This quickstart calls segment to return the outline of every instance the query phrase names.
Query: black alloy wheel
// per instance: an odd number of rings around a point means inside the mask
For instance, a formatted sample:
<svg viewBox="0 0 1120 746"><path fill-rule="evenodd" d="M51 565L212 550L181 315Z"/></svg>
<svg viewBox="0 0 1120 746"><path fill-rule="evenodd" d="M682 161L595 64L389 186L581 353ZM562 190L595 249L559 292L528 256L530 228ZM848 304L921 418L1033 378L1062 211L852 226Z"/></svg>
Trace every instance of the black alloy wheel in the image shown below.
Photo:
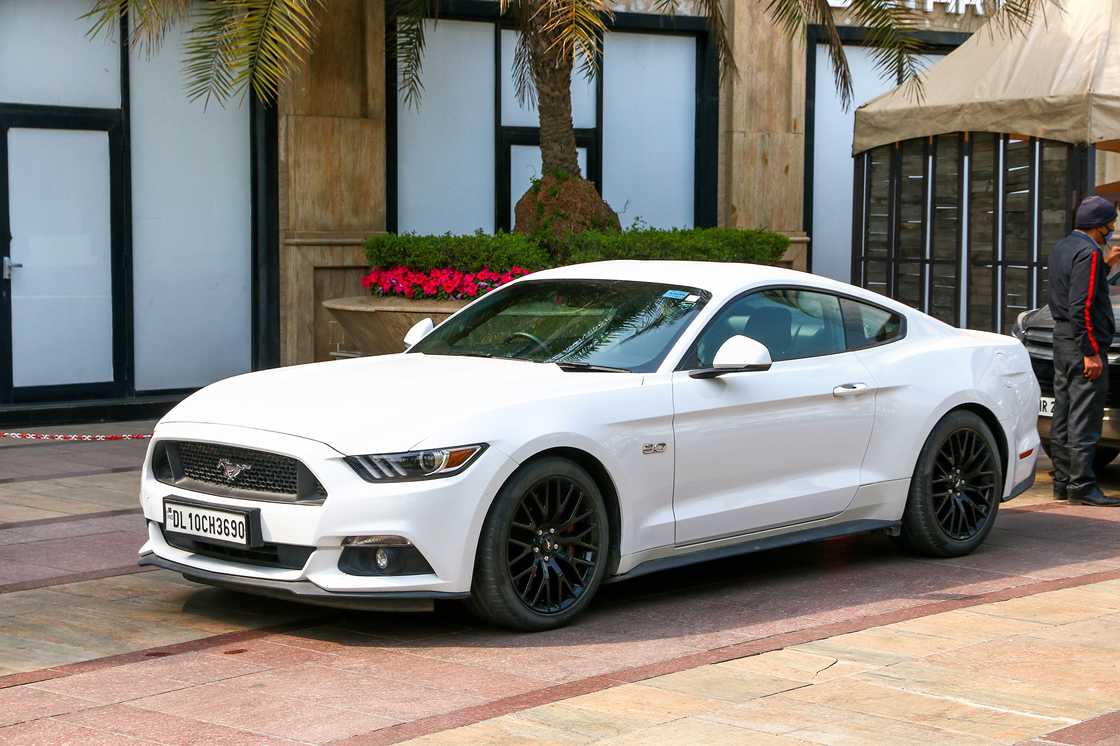
<svg viewBox="0 0 1120 746"><path fill-rule="evenodd" d="M482 528L472 582L470 606L477 615L500 626L526 631L552 629L566 624L589 603L605 575L610 548L610 525L603 496L596 482L580 465L566 459L552 457L531 461L519 469L500 490Z"/></svg>
<svg viewBox="0 0 1120 746"><path fill-rule="evenodd" d="M957 541L967 541L975 537L986 524L988 516L998 501L997 491L1003 486L996 481L1000 475L998 462L984 435L971 427L965 426L952 432L941 446L935 461L931 495L938 524L947 536Z"/></svg>
<svg viewBox="0 0 1120 746"><path fill-rule="evenodd" d="M980 416L969 410L956 410L945 416L932 430L919 454L901 524L901 541L905 546L919 554L940 557L956 557L970 553L980 546L994 525L1002 497L1004 482L1004 472L998 444L990 428Z"/></svg>
<svg viewBox="0 0 1120 746"><path fill-rule="evenodd" d="M602 556L597 512L590 506L579 482L563 476L551 476L535 484L522 496L510 526L507 551L509 576L520 599L532 611L542 614L554 614L570 608L586 591Z"/></svg>

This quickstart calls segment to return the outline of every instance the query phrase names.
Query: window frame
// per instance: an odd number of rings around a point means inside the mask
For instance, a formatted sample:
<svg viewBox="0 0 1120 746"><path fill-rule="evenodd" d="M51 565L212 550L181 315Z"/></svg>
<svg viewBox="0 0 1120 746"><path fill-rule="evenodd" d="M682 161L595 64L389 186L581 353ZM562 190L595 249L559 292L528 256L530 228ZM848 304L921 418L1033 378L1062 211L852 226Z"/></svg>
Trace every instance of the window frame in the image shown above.
<svg viewBox="0 0 1120 746"><path fill-rule="evenodd" d="M715 45L706 19L701 16L619 11L605 21L610 33L633 33L693 37L696 42L695 131L693 190L693 228L717 227L718 221L720 75ZM504 75L501 39L502 29L519 31L516 19L500 12L498 3L488 0L428 0L428 18L492 24L494 31L494 118L495 170L493 175L482 175L484 187L491 182L495 197L494 230L498 231L510 223L509 212L521 195L511 195L508 151L513 144L539 144L539 127L503 126L501 104ZM386 233L399 233L398 156L398 90L397 63L391 52L396 46L397 14L390 6L385 18L386 162ZM577 147L588 148L588 173L583 176L602 190L602 167L608 156L603 150L603 75L601 66L596 82L596 127L576 128Z"/></svg>
<svg viewBox="0 0 1120 746"><path fill-rule="evenodd" d="M701 339L716 322L721 314L733 304L753 294L774 290L792 290L804 292L811 292L836 298L840 307L841 317L843 321L843 307L839 300L848 300L900 317L899 333L891 339L855 349L849 349L846 324L844 321L844 349L837 352L789 358L774 362L775 364L800 360L828 357L873 349L898 342L906 338L909 330L908 318L906 314L849 293L806 285L784 284L772 284L755 287L738 293L731 297L716 309L689 343L676 365L672 368L672 372L686 372L699 369L698 367L689 367L690 362L696 358L697 347Z"/></svg>

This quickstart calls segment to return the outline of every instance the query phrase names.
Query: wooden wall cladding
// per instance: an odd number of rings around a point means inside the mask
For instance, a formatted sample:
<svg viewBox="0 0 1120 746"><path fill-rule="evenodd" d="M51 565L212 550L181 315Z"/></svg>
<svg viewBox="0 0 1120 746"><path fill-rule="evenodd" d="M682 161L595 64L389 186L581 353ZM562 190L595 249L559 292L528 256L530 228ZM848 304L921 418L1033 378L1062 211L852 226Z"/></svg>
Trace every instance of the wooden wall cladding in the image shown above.
<svg viewBox="0 0 1120 746"><path fill-rule="evenodd" d="M281 248L281 365L290 365L331 359L331 352L356 349L321 303L328 299L366 294L359 281L368 270L362 244L364 236L339 237L325 236L319 239L308 237L288 241Z"/></svg>
<svg viewBox="0 0 1120 746"><path fill-rule="evenodd" d="M281 363L286 365L329 359L331 352L347 349L348 339L321 304L330 298L364 294L359 281L367 269L361 243L371 234L385 231L386 215L385 0L329 0L315 48L307 62L284 87L278 101L279 126Z"/></svg>

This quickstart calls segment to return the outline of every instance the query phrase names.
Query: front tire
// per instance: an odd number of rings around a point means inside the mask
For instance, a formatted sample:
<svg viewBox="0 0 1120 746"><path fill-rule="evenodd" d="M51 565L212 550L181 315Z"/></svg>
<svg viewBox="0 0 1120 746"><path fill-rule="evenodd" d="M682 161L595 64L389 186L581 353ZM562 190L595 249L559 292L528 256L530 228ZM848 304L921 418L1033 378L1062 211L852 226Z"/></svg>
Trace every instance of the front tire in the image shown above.
<svg viewBox="0 0 1120 746"><path fill-rule="evenodd" d="M987 424L975 413L959 410L947 415L936 425L923 447L918 459L902 521L901 536L904 545L919 554L937 557L956 557L969 554L982 544L994 524L1001 500L1004 480L1002 464L996 440Z"/></svg>
<svg viewBox="0 0 1120 746"><path fill-rule="evenodd" d="M601 489L581 466L563 458L545 458L520 468L500 490L482 528L469 603L474 614L499 626L521 631L540 631L566 625L588 605L605 575L610 546L610 525Z"/></svg>

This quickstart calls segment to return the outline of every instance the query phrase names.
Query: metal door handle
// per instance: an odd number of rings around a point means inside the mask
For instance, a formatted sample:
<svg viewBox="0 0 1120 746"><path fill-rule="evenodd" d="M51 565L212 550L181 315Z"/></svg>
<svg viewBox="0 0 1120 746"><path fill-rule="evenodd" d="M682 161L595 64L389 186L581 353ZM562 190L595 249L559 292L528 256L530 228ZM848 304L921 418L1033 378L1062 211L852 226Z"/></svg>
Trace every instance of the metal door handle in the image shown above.
<svg viewBox="0 0 1120 746"><path fill-rule="evenodd" d="M3 257L3 268L2 275L5 280L11 279L12 275L12 270L22 268L24 264L12 262L9 257Z"/></svg>
<svg viewBox="0 0 1120 746"><path fill-rule="evenodd" d="M847 383L836 386L833 390L834 397L847 397L856 396L866 392L869 388L868 384L862 383Z"/></svg>

